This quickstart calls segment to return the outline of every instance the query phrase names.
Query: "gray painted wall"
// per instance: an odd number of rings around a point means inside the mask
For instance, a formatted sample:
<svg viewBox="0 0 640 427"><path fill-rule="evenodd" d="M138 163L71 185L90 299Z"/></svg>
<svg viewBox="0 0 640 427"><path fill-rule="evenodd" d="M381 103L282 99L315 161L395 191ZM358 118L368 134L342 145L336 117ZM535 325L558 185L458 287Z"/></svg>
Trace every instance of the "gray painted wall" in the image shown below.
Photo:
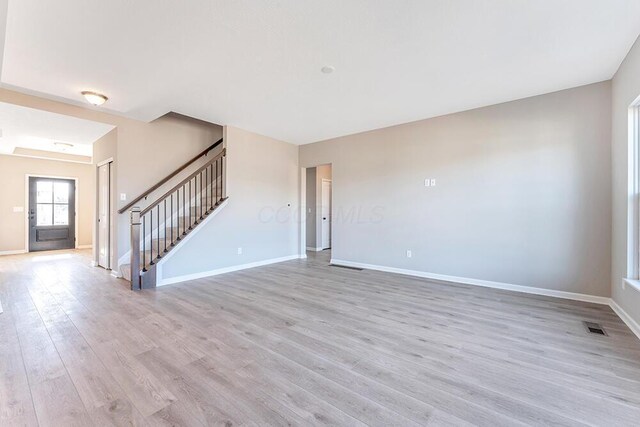
<svg viewBox="0 0 640 427"><path fill-rule="evenodd" d="M225 142L227 150L227 185L228 205L199 230L188 243L177 247L174 254L162 265L165 279L278 258L299 255L298 205L299 190L298 147L290 144L231 127L225 127ZM238 256L237 247L243 248L243 253Z"/></svg>
<svg viewBox="0 0 640 427"><path fill-rule="evenodd" d="M611 83L605 82L484 108L302 146L300 150L300 167L333 163L333 258L351 261L455 276L602 296L610 296L611 251ZM424 187L424 178L436 178L436 187ZM413 250L413 258L406 258L407 249Z"/></svg>
<svg viewBox="0 0 640 427"><path fill-rule="evenodd" d="M612 85L612 171L613 175L612 190L613 217L612 254L612 297L636 322L640 323L640 292L630 287L622 288L622 279L627 273L627 225L628 189L628 108L640 94L640 41L636 42L614 77Z"/></svg>

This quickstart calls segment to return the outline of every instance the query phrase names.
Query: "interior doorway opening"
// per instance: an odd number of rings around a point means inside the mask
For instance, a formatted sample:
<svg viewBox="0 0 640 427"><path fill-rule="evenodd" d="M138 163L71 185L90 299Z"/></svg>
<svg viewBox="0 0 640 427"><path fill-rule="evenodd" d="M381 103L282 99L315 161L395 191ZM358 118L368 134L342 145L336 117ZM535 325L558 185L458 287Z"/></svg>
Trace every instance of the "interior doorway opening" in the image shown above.
<svg viewBox="0 0 640 427"><path fill-rule="evenodd" d="M305 192L305 204L306 208L304 225L303 230L305 237L306 250L316 252L331 249L333 241L333 195L332 164L326 164L314 167L306 168Z"/></svg>

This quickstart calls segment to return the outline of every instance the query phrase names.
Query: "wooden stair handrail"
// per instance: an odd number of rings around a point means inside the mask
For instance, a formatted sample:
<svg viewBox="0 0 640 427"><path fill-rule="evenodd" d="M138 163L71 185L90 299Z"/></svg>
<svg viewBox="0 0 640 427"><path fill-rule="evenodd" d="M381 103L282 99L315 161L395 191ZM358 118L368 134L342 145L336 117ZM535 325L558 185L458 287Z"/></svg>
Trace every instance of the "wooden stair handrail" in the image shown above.
<svg viewBox="0 0 640 427"><path fill-rule="evenodd" d="M210 151L214 149L219 146L223 141L223 137L216 142L204 150L182 165L177 169L153 186L147 190L141 195L137 197L118 211L119 214L126 212L138 202L146 197L181 172L200 158L206 155Z"/></svg>

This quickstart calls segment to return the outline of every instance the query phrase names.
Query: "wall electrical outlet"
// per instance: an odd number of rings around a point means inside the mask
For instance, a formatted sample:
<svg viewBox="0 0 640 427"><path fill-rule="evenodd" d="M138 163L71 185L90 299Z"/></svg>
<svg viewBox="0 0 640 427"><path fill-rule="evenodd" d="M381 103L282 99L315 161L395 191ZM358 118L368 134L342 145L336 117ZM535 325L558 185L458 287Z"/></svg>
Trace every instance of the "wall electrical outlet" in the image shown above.
<svg viewBox="0 0 640 427"><path fill-rule="evenodd" d="M120 193L120 200L122 201L126 201L126 193Z"/></svg>
<svg viewBox="0 0 640 427"><path fill-rule="evenodd" d="M431 180L427 178L427 179L424 180L424 186L426 187L430 187L431 185Z"/></svg>
<svg viewBox="0 0 640 427"><path fill-rule="evenodd" d="M411 250L407 250L406 253L407 258L411 258L412 256L412 252Z"/></svg>
<svg viewBox="0 0 640 427"><path fill-rule="evenodd" d="M430 182L430 186L436 186L436 181L435 179L431 179Z"/></svg>
<svg viewBox="0 0 640 427"><path fill-rule="evenodd" d="M242 247L238 247L237 249L237 253L238 255L242 255Z"/></svg>

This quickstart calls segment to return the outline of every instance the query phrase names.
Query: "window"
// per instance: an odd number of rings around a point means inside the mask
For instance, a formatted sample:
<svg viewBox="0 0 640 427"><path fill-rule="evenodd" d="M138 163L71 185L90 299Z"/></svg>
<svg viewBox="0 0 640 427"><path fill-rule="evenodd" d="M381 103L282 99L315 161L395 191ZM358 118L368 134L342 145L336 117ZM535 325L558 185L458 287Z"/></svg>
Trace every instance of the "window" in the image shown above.
<svg viewBox="0 0 640 427"><path fill-rule="evenodd" d="M37 181L36 195L37 207L37 226L65 225L69 225L69 183L64 182L44 181Z"/></svg>

